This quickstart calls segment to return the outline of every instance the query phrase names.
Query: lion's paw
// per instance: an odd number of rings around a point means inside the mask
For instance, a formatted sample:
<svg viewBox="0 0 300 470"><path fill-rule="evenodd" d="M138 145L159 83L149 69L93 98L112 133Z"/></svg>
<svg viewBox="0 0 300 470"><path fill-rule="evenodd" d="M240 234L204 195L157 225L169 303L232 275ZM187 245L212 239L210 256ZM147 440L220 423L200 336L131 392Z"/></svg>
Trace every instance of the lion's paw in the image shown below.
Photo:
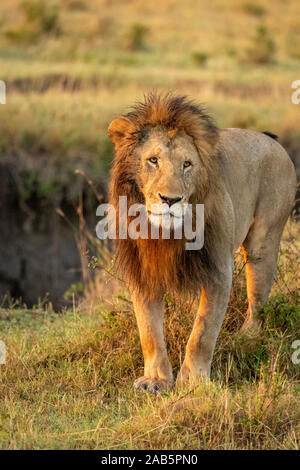
<svg viewBox="0 0 300 470"><path fill-rule="evenodd" d="M170 389L172 385L172 382L165 379L159 378L154 378L143 376L134 381L134 387L139 390L143 390L148 392L151 393L161 393L166 391Z"/></svg>
<svg viewBox="0 0 300 470"><path fill-rule="evenodd" d="M240 330L240 332L246 335L247 336L252 337L259 336L261 329L261 322L257 319L252 317L248 314Z"/></svg>
<svg viewBox="0 0 300 470"><path fill-rule="evenodd" d="M209 375L210 377L209 369L208 367L204 367L198 370L197 373L194 369L193 371L189 368L187 364L183 364L181 369L179 373L178 374L176 381L176 387L182 388L187 387L193 386L199 382L199 381L203 382L204 381L209 381Z"/></svg>

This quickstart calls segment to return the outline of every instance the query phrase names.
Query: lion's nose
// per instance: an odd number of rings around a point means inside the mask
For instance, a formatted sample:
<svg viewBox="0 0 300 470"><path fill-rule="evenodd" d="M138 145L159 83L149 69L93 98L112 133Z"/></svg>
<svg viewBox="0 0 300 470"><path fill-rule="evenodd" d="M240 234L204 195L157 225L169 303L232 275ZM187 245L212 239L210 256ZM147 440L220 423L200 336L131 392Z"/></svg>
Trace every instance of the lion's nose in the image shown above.
<svg viewBox="0 0 300 470"><path fill-rule="evenodd" d="M182 196L174 197L170 197L162 195L159 192L159 196L163 202L168 204L170 208L173 204L174 204L182 200Z"/></svg>

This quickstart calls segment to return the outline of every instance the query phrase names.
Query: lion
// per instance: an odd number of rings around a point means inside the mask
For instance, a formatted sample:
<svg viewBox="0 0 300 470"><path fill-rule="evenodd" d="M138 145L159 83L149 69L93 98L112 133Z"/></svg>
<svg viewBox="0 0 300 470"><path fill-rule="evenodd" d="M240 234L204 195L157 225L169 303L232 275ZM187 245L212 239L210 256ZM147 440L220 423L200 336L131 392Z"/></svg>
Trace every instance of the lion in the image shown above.
<svg viewBox="0 0 300 470"><path fill-rule="evenodd" d="M113 120L107 132L115 147L109 192L110 203L118 210L119 196L127 196L129 204L138 203L145 204L150 217L153 205L157 204L171 210L172 206L181 206L187 203L204 205L204 246L198 251L186 251L183 239L116 239L115 267L129 286L135 311L144 359L144 375L135 381L134 387L153 393L166 391L174 384L174 378L166 347L163 328L164 308L164 295L169 292L200 294L200 304L186 348L185 357L177 378L177 384L184 385L200 377L209 378L215 345L227 308L231 290L235 251L242 246L246 268L248 308L246 319L242 328L246 330L259 324L258 311L268 298L277 265L278 250L283 229L293 206L296 188L296 177L291 159L273 134L235 128L219 129L203 107L181 95L151 93L128 113Z"/></svg>

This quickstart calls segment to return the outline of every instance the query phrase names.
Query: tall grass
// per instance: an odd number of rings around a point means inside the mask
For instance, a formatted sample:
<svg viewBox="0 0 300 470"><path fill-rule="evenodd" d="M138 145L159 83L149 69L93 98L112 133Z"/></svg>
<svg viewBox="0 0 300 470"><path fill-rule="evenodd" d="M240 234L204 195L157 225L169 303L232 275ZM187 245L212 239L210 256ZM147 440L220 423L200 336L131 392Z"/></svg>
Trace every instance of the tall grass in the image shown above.
<svg viewBox="0 0 300 470"><path fill-rule="evenodd" d="M21 205L29 202L33 191L56 208L65 199L76 203L81 186L73 169L83 170L97 182L106 179L112 156L112 148L106 135L107 123L153 87L187 94L201 102L206 102L220 127L248 127L277 133L296 155L299 148L299 108L291 103L291 83L298 78L299 60L296 41L299 27L299 1L291 0L283 7L280 2L273 2L271 7L260 1L227 2L165 0L161 2L78 0L51 3L34 1L9 0L0 2L0 79L7 81L7 104L0 107L0 163L12 166ZM135 449L300 449L299 366L291 361L292 342L300 338L299 287L299 228L294 224L288 226L282 243L278 270L269 302L261 312L262 330L256 337L247 337L239 332L247 307L243 261L238 254L230 303L214 356L211 383L196 383L189 389L172 391L164 395L150 396L136 392L131 384L142 372L143 362L133 309L126 287L115 277L111 267L111 252L105 247L93 244L81 223L77 239L85 274L84 283L72 286L66 294L71 307L57 314L48 303L29 309L17 302L0 309L1 339L7 344L7 365L0 365L0 447L4 449L86 448ZM175 371L179 370L197 304L166 296L165 326L168 348Z"/></svg>
<svg viewBox="0 0 300 470"><path fill-rule="evenodd" d="M292 225L292 234L287 232L282 247L279 269L269 302L262 313L263 327L257 336L248 337L239 332L246 308L244 272L238 257L233 289L228 312L218 341L213 363L211 383L195 382L190 388L174 390L164 395L153 396L137 392L131 384L142 372L143 360L132 305L125 287L109 274L99 273L98 284L106 300L95 299L95 291L89 291L84 303L79 303L74 295L72 310L57 315L48 307L37 306L30 311L18 304L0 311L1 337L7 345L7 364L1 366L0 386L1 448L8 449L32 448L85 449L300 449L299 365L293 364L291 344L300 335L300 319L297 264L299 249L298 229ZM167 298L165 328L170 358L176 372L183 359L185 343L190 331L196 304L188 304L179 299Z"/></svg>

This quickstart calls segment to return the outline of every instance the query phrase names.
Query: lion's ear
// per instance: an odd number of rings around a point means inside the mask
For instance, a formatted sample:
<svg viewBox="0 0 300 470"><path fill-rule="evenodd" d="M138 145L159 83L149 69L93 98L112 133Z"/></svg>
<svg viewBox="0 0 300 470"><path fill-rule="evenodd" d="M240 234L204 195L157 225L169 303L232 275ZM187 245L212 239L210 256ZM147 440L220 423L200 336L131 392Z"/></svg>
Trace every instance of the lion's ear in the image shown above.
<svg viewBox="0 0 300 470"><path fill-rule="evenodd" d="M117 150L120 145L123 139L125 138L135 131L135 129L132 122L128 118L124 117L119 117L111 122L108 129L108 134L110 138L114 144Z"/></svg>

